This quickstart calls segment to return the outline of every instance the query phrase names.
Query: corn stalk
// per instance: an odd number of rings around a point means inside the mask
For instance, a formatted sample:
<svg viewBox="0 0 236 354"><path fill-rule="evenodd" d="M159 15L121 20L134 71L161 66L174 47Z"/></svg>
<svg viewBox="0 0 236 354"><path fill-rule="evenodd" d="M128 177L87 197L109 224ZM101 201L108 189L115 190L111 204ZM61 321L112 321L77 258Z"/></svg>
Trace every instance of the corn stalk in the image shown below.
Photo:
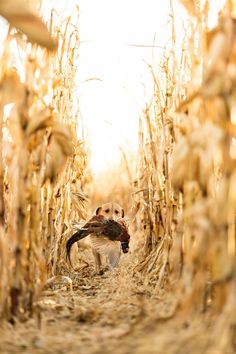
<svg viewBox="0 0 236 354"><path fill-rule="evenodd" d="M82 141L78 140L76 132L78 121L78 107L74 98L74 82L79 42L77 30L70 27L69 19L61 24L52 16L49 26L51 34L39 17L26 7L24 16L29 16L31 28L25 27L18 2L12 1L12 7L3 7L3 14L12 24L25 32L29 39L51 50L58 46L57 53L52 53L34 44L29 44L24 36L11 29L4 44L4 51L1 60L1 77L0 86L1 94L0 111L1 115L0 134L2 141L0 145L0 187L2 191L0 204L1 224L0 247L0 314L13 320L16 316L22 319L33 313L35 302L48 276L64 272L63 268L64 254L61 249L72 220L84 218L85 208L83 197L78 198L78 194L83 196L81 190L83 186L83 173L86 166L86 155ZM7 104L10 109L6 112Z"/></svg>

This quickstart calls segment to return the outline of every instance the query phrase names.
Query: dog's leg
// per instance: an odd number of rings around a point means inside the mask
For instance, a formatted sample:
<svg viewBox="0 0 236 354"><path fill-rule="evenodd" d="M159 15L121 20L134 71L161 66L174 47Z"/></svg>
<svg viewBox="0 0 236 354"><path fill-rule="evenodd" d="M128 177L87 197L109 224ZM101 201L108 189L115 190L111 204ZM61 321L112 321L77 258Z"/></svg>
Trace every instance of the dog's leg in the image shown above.
<svg viewBox="0 0 236 354"><path fill-rule="evenodd" d="M96 274L100 274L101 275L103 273L101 269L101 257L100 255L96 250L92 249L93 254L95 261L95 270Z"/></svg>

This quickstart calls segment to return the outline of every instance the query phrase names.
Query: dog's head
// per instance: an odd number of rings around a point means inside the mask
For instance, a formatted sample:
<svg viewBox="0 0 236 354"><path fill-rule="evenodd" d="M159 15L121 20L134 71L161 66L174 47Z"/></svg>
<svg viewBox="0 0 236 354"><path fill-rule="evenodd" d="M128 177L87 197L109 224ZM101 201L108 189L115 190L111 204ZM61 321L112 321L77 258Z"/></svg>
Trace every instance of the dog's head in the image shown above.
<svg viewBox="0 0 236 354"><path fill-rule="evenodd" d="M124 210L119 204L115 203L107 203L100 206L96 209L96 215L101 215L107 218L108 219L118 220L119 219L124 218Z"/></svg>

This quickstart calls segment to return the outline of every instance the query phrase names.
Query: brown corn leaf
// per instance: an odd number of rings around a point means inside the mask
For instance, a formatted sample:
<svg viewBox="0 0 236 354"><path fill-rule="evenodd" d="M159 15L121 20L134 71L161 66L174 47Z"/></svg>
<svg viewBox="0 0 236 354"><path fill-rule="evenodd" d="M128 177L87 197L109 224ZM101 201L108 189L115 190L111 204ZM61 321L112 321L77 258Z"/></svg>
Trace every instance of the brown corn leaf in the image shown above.
<svg viewBox="0 0 236 354"><path fill-rule="evenodd" d="M18 103L22 102L23 99L25 94L25 87L23 83L21 83L19 75L16 70L12 68L12 69L9 70L5 72L0 83L0 88L3 104L6 104L14 102L14 103Z"/></svg>
<svg viewBox="0 0 236 354"><path fill-rule="evenodd" d="M221 72L226 69L225 68L229 50L228 48L228 44L227 37L225 33L221 31L218 31L213 37L210 44L208 56L208 65L206 75L206 79L210 77L213 73L217 72Z"/></svg>
<svg viewBox="0 0 236 354"><path fill-rule="evenodd" d="M23 1L19 0L11 0L3 1L5 0L0 0L0 14L8 20L10 24L20 30L27 35L28 38L31 42L36 43L50 50L57 50L57 40L53 39L48 30L46 26L43 22L39 16L38 16L29 9Z"/></svg>
<svg viewBox="0 0 236 354"><path fill-rule="evenodd" d="M52 122L53 118L51 110L48 108L45 109L35 114L29 121L26 131L26 135L30 135L33 134L39 130L44 129L49 126Z"/></svg>
<svg viewBox="0 0 236 354"><path fill-rule="evenodd" d="M53 125L52 132L52 134L55 139L57 143L61 148L62 152L67 156L68 156L72 155L73 151L72 140L72 135L70 131L69 127L62 123L57 122L57 123Z"/></svg>
<svg viewBox="0 0 236 354"><path fill-rule="evenodd" d="M58 276L54 276L50 278L49 278L44 286L44 289L48 289L50 288L53 290L60 288L65 287L70 290L72 290L72 281L68 276L56 275Z"/></svg>
<svg viewBox="0 0 236 354"><path fill-rule="evenodd" d="M189 13L190 15L195 16L196 14L195 5L195 1L193 0L180 0L181 3L186 9Z"/></svg>
<svg viewBox="0 0 236 354"><path fill-rule="evenodd" d="M14 142L14 144L20 144L20 143L22 139L22 131L20 123L19 114L17 106L15 105L12 110L10 116L7 120L6 124L8 128L10 135Z"/></svg>
<svg viewBox="0 0 236 354"><path fill-rule="evenodd" d="M49 150L46 159L46 167L45 174L43 179L44 183L49 178L51 182L55 182L54 181L58 175L59 172L62 168L63 167L66 160L66 157L62 151L62 150L59 144L53 138L50 143Z"/></svg>
<svg viewBox="0 0 236 354"><path fill-rule="evenodd" d="M183 136L175 146L173 150L173 159L172 182L174 187L181 190L185 181L197 180L204 189L208 186L210 176L213 170L213 164L217 147L221 140L223 135L221 129L214 125L209 123L207 123L202 126L189 133L187 137Z"/></svg>
<svg viewBox="0 0 236 354"><path fill-rule="evenodd" d="M211 263L212 275L212 280L216 282L218 281L218 282L223 280L228 277L229 274L232 273L232 265L229 258L227 256L227 243L225 242L224 235L220 235L222 236L220 238L218 234L218 237L214 239L214 243L212 251L212 259Z"/></svg>

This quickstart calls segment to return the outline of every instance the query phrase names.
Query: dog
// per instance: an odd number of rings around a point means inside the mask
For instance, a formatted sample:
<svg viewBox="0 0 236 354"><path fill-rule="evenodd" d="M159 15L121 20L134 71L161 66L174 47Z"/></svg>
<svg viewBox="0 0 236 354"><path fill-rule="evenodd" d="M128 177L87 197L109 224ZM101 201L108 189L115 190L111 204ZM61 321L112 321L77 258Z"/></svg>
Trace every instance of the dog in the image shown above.
<svg viewBox="0 0 236 354"><path fill-rule="evenodd" d="M70 262L70 251L73 244L74 243L88 236L95 261L95 268L96 274L102 274L101 265L102 267L101 256L103 255L107 257L109 265L112 269L117 266L120 258L121 250L126 254L129 250L129 244L130 236L128 232L128 227L124 220L124 209L120 207L117 203L107 203L98 207L92 217L87 223L68 239L66 244L67 256Z"/></svg>
<svg viewBox="0 0 236 354"><path fill-rule="evenodd" d="M97 245L97 241L93 236L89 236L93 254L95 262L95 271L98 275L102 273L101 266L102 266L101 257L102 255L107 254L110 267L115 267L119 262L120 257L119 244L113 242L113 244L107 243L107 252L105 251L104 247ZM97 207L96 211L96 215L102 215L107 219L111 219L117 221L124 218L125 213L123 208L117 203L109 202Z"/></svg>

